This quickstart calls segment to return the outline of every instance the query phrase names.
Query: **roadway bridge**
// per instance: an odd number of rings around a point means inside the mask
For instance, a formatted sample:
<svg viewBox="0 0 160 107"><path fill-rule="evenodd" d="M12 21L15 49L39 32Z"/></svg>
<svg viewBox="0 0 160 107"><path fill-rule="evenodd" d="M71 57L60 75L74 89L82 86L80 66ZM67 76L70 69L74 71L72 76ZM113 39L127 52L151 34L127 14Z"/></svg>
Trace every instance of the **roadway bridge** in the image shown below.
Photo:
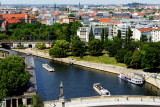
<svg viewBox="0 0 160 107"><path fill-rule="evenodd" d="M18 43L19 44L23 44L25 48L34 48L35 47L37 43L43 43L44 42L46 45L47 47L49 44L49 47L52 42L53 41L44 41L37 40L33 41L29 40L0 40L0 45L1 43L2 47L13 48L17 48Z"/></svg>
<svg viewBox="0 0 160 107"><path fill-rule="evenodd" d="M69 101L60 99L61 100L53 101L45 101L44 103L44 107L102 107L114 105L114 107L117 105L117 106L124 105L131 105L135 106L135 107L139 105L143 105L145 107L144 105L146 105L147 107L147 105L151 107L152 106L160 106L160 97L156 96L132 96L128 95L130 96L122 95L118 96L114 95L115 96L102 96L90 97L78 98L74 98L70 100Z"/></svg>

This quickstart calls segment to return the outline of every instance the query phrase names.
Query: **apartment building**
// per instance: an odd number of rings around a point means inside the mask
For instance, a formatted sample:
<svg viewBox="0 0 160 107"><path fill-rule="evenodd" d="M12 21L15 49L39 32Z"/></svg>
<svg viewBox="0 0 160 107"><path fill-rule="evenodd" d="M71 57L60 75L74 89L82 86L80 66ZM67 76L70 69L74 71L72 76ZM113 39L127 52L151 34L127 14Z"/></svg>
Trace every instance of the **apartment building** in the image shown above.
<svg viewBox="0 0 160 107"><path fill-rule="evenodd" d="M150 27L148 28L134 29L133 32L133 36L134 40L140 40L140 39L142 35L146 35L149 41L150 37L152 42L156 42L160 41L160 27Z"/></svg>
<svg viewBox="0 0 160 107"><path fill-rule="evenodd" d="M91 27L81 27L77 30L77 34L81 40L85 42L89 42L89 33L91 29ZM109 36L110 34L110 26L92 26L92 31L95 39L99 39L100 41L101 37L102 30L104 27L104 30L108 30Z"/></svg>

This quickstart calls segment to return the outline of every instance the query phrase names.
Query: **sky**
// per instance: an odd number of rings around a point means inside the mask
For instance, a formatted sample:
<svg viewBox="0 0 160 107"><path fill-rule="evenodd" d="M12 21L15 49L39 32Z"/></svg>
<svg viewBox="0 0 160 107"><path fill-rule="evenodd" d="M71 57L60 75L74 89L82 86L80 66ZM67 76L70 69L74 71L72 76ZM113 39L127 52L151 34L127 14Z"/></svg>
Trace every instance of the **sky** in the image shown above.
<svg viewBox="0 0 160 107"><path fill-rule="evenodd" d="M2 4L55 4L53 3L60 4L78 4L79 2L80 1L81 4L125 4L135 2L145 3L152 4L160 4L160 0L5 0L0 0Z"/></svg>

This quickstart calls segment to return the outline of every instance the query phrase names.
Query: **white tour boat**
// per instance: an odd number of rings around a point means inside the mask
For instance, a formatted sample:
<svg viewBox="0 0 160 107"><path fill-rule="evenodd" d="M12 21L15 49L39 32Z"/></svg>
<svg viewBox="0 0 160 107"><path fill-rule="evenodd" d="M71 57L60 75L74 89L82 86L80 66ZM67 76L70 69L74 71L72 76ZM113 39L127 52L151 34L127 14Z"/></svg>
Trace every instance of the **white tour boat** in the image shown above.
<svg viewBox="0 0 160 107"><path fill-rule="evenodd" d="M119 78L132 83L139 85L143 84L143 80L136 78L137 77L127 75L127 74L122 73L118 76Z"/></svg>
<svg viewBox="0 0 160 107"><path fill-rule="evenodd" d="M46 64L42 64L42 67L51 72L55 71L54 68L53 69L50 65Z"/></svg>
<svg viewBox="0 0 160 107"><path fill-rule="evenodd" d="M102 96L110 96L110 92L108 90L103 88L100 84L101 83L95 83L94 85L93 83L93 88L96 92Z"/></svg>

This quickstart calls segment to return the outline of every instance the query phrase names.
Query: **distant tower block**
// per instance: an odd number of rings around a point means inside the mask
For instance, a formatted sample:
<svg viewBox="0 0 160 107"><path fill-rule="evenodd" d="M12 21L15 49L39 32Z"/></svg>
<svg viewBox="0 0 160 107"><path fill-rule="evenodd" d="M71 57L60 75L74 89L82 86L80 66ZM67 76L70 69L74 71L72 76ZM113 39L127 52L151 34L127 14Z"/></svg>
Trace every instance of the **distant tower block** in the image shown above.
<svg viewBox="0 0 160 107"><path fill-rule="evenodd" d="M63 91L63 84L61 80L60 89L60 95L59 100L63 101L64 100Z"/></svg>
<svg viewBox="0 0 160 107"><path fill-rule="evenodd" d="M54 11L56 11L56 3L54 3Z"/></svg>
<svg viewBox="0 0 160 107"><path fill-rule="evenodd" d="M79 12L80 10L80 1L79 3Z"/></svg>

